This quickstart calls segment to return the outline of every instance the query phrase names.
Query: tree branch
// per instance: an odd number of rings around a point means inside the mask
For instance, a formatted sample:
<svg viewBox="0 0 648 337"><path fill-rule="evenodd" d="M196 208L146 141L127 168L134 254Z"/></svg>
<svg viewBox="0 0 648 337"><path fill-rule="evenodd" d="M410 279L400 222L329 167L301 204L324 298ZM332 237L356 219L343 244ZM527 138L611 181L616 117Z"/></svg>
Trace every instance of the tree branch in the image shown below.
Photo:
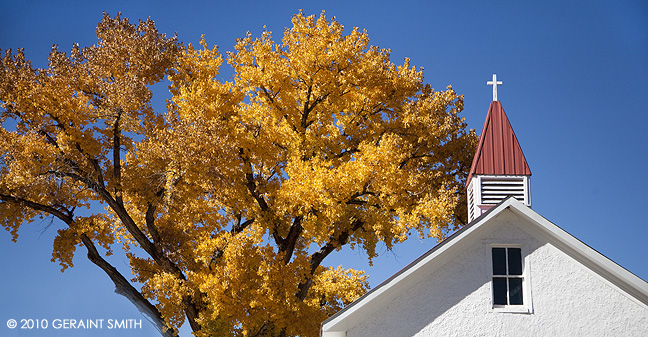
<svg viewBox="0 0 648 337"><path fill-rule="evenodd" d="M149 234L150 234L154 244L161 242L161 237L157 228L155 224L155 211L156 213L158 203L159 203L164 195L165 189L161 189L154 195L158 200L148 202L147 206L147 210L145 214L145 221Z"/></svg>
<svg viewBox="0 0 648 337"><path fill-rule="evenodd" d="M269 212L271 211L265 200L262 195L258 192L256 183L252 169L252 166L249 160L244 156L244 152L243 148L239 148L239 156L243 162L246 168L245 176L246 182L246 186L248 190L252 196L256 201L262 212ZM284 239L277 233L276 225L272 232L272 235L278 247L282 247L284 244Z"/></svg>
<svg viewBox="0 0 648 337"><path fill-rule="evenodd" d="M120 126L120 122L123 112L121 109L117 109L117 114L115 122L113 126L113 167L115 182L115 197L116 201L119 205L123 207L122 187L121 166L121 159L120 150L121 146L120 141L121 133Z"/></svg>
<svg viewBox="0 0 648 337"><path fill-rule="evenodd" d="M294 219L290 229L288 235L283 242L284 243L283 247L280 247L280 251L284 251L285 253L283 260L284 264L288 264L292 256L297 241L300 235L303 230L301 224L303 220L303 216L298 216L294 218Z"/></svg>
<svg viewBox="0 0 648 337"><path fill-rule="evenodd" d="M115 285L115 292L127 298L143 313L152 319L156 327L164 337L170 337L176 336L177 332L173 329L167 326L161 314L156 307L149 302L137 289L133 287L127 279L115 268L106 261L98 252L92 241L84 234L81 234L81 239L88 252L87 256L89 260L100 268L108 275Z"/></svg>
<svg viewBox="0 0 648 337"><path fill-rule="evenodd" d="M52 215L58 218L64 222L69 225L73 222L73 217L70 211L64 212L53 207L34 202L23 198L14 197L9 195L0 194L0 200L17 204L28 207L35 210L44 212Z"/></svg>
<svg viewBox="0 0 648 337"><path fill-rule="evenodd" d="M239 221L241 221L240 214L238 218L238 223L232 227L231 232L233 234L237 234L243 231L244 229L255 221L255 218L252 218L247 220L242 223Z"/></svg>
<svg viewBox="0 0 648 337"><path fill-rule="evenodd" d="M316 106L327 98L331 93L327 93L321 96L316 99L312 103L310 102L312 94L312 84L308 89L306 100L304 104L301 121L301 126L304 130L308 128L314 121L308 122L308 117L310 113Z"/></svg>
<svg viewBox="0 0 648 337"><path fill-rule="evenodd" d="M241 214L237 215L237 222L231 229L230 233L235 235L241 233L244 229L256 220L253 218L249 219L242 223L241 222ZM223 248L217 248L212 254L212 258L211 258L208 266L211 271L211 267L224 253Z"/></svg>
<svg viewBox="0 0 648 337"><path fill-rule="evenodd" d="M307 94L306 101L304 104L303 109L301 123L301 127L304 129L308 128L307 127L307 122L308 116L311 110L311 108L309 107L311 95L312 95L312 86L311 84L308 88Z"/></svg>
<svg viewBox="0 0 648 337"><path fill-rule="evenodd" d="M352 233L361 228L365 223L356 219L352 221L350 228L330 237L328 242L320 248L320 250L311 255L311 268L310 275L304 283L299 284L298 289L297 298L301 300L305 299L312 284L312 276L325 257L326 257L337 248L345 244Z"/></svg>

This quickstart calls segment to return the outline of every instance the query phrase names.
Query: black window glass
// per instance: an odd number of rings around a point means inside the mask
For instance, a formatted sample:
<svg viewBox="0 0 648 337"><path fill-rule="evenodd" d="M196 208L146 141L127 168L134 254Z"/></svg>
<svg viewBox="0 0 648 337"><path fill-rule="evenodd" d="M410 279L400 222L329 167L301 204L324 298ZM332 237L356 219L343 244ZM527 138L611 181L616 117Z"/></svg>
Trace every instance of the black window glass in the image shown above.
<svg viewBox="0 0 648 337"><path fill-rule="evenodd" d="M492 257L493 271L493 275L506 275L506 248L492 248Z"/></svg>
<svg viewBox="0 0 648 337"><path fill-rule="evenodd" d="M509 278L509 297L510 305L522 305L523 303L522 278Z"/></svg>
<svg viewBox="0 0 648 337"><path fill-rule="evenodd" d="M508 275L522 275L521 248L508 248Z"/></svg>
<svg viewBox="0 0 648 337"><path fill-rule="evenodd" d="M497 278L493 278L493 282L494 302L495 305L507 305L507 278L499 278L495 277Z"/></svg>

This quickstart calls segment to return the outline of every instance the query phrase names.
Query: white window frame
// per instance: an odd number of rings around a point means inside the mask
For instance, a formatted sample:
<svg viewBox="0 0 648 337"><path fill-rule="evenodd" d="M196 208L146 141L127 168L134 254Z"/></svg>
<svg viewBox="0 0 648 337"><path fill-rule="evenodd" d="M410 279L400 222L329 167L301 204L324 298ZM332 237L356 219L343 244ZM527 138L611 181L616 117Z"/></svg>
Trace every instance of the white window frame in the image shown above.
<svg viewBox="0 0 648 337"><path fill-rule="evenodd" d="M533 314L532 300L530 282L530 272L528 254L525 246L521 244L490 244L488 247L488 257L489 265L488 272L490 276L489 288L490 292L490 311L504 313L508 313ZM493 275L492 248L520 248L521 252L522 268L522 275L515 275L514 278L522 278L522 285L523 305L494 305L494 294L493 277L505 277L510 278L510 275ZM506 261L507 265L507 272L508 270L508 261Z"/></svg>

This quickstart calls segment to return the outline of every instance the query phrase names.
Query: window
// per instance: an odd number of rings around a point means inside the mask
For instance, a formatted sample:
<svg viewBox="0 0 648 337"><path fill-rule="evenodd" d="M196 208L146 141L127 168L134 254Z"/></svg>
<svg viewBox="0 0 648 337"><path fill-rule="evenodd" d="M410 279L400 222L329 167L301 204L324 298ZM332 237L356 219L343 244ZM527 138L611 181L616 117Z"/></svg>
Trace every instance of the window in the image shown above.
<svg viewBox="0 0 648 337"><path fill-rule="evenodd" d="M521 248L517 247L492 247L492 279L493 301L494 307L517 306L524 305L524 295L523 286L524 282L523 267Z"/></svg>

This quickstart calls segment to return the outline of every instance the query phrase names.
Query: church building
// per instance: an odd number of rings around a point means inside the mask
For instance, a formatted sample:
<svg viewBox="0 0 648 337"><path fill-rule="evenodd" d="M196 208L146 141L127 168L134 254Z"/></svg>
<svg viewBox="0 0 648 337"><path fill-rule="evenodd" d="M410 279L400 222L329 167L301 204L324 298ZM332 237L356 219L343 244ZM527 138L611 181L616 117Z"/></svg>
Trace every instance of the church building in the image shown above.
<svg viewBox="0 0 648 337"><path fill-rule="evenodd" d="M493 96L472 165L467 183L469 223L381 284L322 323L321 337L430 336L648 336L648 283L591 248L531 209L530 181L531 171L501 103L497 99L497 85L501 84L493 74Z"/></svg>

